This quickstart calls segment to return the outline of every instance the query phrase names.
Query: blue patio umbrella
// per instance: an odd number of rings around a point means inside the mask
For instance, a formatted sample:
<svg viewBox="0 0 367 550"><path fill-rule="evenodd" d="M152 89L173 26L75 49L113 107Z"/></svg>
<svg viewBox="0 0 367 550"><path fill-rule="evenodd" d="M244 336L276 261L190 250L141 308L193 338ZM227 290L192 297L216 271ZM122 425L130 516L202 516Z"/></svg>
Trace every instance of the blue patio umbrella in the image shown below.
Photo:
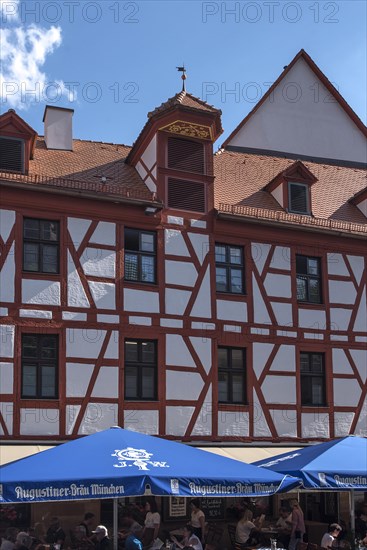
<svg viewBox="0 0 367 550"><path fill-rule="evenodd" d="M354 490L367 491L367 437L347 436L342 438L309 446L299 450L281 454L268 459L258 461L253 464L284 475L286 474L300 478L305 488L318 489L331 489L343 491Z"/></svg>
<svg viewBox="0 0 367 550"><path fill-rule="evenodd" d="M9 503L114 498L143 495L148 493L159 496L172 495L191 497L218 497L239 496L246 497L268 495L289 490L299 485L299 480L227 458L215 455L186 445L120 428L115 427L71 441L29 457L5 465L0 468L0 502Z"/></svg>

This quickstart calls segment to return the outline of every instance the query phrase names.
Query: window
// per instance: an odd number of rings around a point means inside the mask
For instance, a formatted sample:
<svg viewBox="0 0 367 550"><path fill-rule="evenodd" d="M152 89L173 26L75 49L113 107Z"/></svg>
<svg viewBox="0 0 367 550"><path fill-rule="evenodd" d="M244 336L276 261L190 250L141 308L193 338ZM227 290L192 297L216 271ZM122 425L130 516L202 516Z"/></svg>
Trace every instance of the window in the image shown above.
<svg viewBox="0 0 367 550"><path fill-rule="evenodd" d="M324 354L320 353L311 353L301 352L300 360L301 380L301 401L302 405L311 406L325 406L325 379Z"/></svg>
<svg viewBox="0 0 367 550"><path fill-rule="evenodd" d="M172 169L203 174L204 172L204 147L202 143L177 137L168 137L168 167Z"/></svg>
<svg viewBox="0 0 367 550"><path fill-rule="evenodd" d="M289 200L289 211L295 213L306 214L310 214L309 201L309 190L308 185L300 183L288 182Z"/></svg>
<svg viewBox="0 0 367 550"><path fill-rule="evenodd" d="M245 350L242 348L234 348L218 347L218 398L220 403L241 404L247 403L246 392L246 381Z"/></svg>
<svg viewBox="0 0 367 550"><path fill-rule="evenodd" d="M235 293L239 294L244 293L244 272L243 251L242 247L220 244L216 244L215 247L216 275L216 291L221 292Z"/></svg>
<svg viewBox="0 0 367 550"><path fill-rule="evenodd" d="M21 348L22 375L21 386L21 398L44 399L56 399L58 396L58 335L45 335L23 334Z"/></svg>
<svg viewBox="0 0 367 550"><path fill-rule="evenodd" d="M23 225L23 270L31 272L59 274L59 222L55 221L25 218Z"/></svg>
<svg viewBox="0 0 367 550"><path fill-rule="evenodd" d="M154 232L141 231L136 229L125 228L125 280L130 281L146 283L156 283L156 236Z"/></svg>
<svg viewBox="0 0 367 550"><path fill-rule="evenodd" d="M317 303L321 303L321 279L320 260L319 258L296 255L296 267L297 279L296 283L297 289L297 300L301 302Z"/></svg>
<svg viewBox="0 0 367 550"><path fill-rule="evenodd" d="M6 137L0 137L0 170L5 171L24 172L24 141L21 139Z"/></svg>
<svg viewBox="0 0 367 550"><path fill-rule="evenodd" d="M177 209L204 213L206 210L206 202L205 187L203 183L189 181L181 179L168 178L168 207Z"/></svg>
<svg viewBox="0 0 367 550"><path fill-rule="evenodd" d="M125 399L130 400L153 400L157 399L157 370L156 341L132 340L125 340Z"/></svg>

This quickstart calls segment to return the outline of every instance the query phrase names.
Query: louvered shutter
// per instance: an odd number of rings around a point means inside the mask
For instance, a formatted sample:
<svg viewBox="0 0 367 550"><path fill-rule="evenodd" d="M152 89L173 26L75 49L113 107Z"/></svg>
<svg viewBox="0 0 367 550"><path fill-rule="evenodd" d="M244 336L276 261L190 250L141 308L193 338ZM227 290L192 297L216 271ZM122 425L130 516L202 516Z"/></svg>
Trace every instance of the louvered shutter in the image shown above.
<svg viewBox="0 0 367 550"><path fill-rule="evenodd" d="M4 137L0 137L0 170L9 171L24 172L23 163L23 147L24 143L23 140Z"/></svg>
<svg viewBox="0 0 367 550"><path fill-rule="evenodd" d="M203 174L204 172L204 147L202 143L176 137L168 137L168 167L174 169Z"/></svg>
<svg viewBox="0 0 367 550"><path fill-rule="evenodd" d="M205 212L205 189L204 184L195 182L172 178L168 178L168 206L172 208L198 212Z"/></svg>
<svg viewBox="0 0 367 550"><path fill-rule="evenodd" d="M308 187L302 184L290 183L289 186L289 211L297 213L308 213L308 199L307 195L308 191Z"/></svg>

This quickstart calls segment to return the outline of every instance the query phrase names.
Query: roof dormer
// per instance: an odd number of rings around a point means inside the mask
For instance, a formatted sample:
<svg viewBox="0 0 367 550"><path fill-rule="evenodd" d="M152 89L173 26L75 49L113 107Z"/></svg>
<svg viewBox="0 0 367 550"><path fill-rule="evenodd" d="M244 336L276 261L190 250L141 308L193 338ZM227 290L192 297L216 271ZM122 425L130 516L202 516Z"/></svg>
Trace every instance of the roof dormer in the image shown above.
<svg viewBox="0 0 367 550"><path fill-rule="evenodd" d="M33 158L33 154L37 133L20 117L16 113L13 109L11 109L0 116L0 171L23 173L27 173L29 168L29 160Z"/></svg>
<svg viewBox="0 0 367 550"><path fill-rule="evenodd" d="M266 185L264 189L270 193L275 199L287 212L305 215L312 215L311 186L318 180L301 161L297 161L281 172Z"/></svg>
<svg viewBox="0 0 367 550"><path fill-rule="evenodd" d="M355 205L362 213L367 219L367 185L366 187L354 195L349 201L350 203Z"/></svg>

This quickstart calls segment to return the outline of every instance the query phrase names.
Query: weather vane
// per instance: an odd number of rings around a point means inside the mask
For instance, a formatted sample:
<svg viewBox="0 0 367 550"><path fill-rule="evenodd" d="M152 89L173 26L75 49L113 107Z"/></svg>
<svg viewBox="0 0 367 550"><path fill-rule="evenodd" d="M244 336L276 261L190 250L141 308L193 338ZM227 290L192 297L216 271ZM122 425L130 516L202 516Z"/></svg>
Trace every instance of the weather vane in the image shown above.
<svg viewBox="0 0 367 550"><path fill-rule="evenodd" d="M185 83L186 77L187 79L186 73L186 69L184 65L176 67L178 71L182 73L182 75L181 77L183 82L182 87L182 91L186 91Z"/></svg>

